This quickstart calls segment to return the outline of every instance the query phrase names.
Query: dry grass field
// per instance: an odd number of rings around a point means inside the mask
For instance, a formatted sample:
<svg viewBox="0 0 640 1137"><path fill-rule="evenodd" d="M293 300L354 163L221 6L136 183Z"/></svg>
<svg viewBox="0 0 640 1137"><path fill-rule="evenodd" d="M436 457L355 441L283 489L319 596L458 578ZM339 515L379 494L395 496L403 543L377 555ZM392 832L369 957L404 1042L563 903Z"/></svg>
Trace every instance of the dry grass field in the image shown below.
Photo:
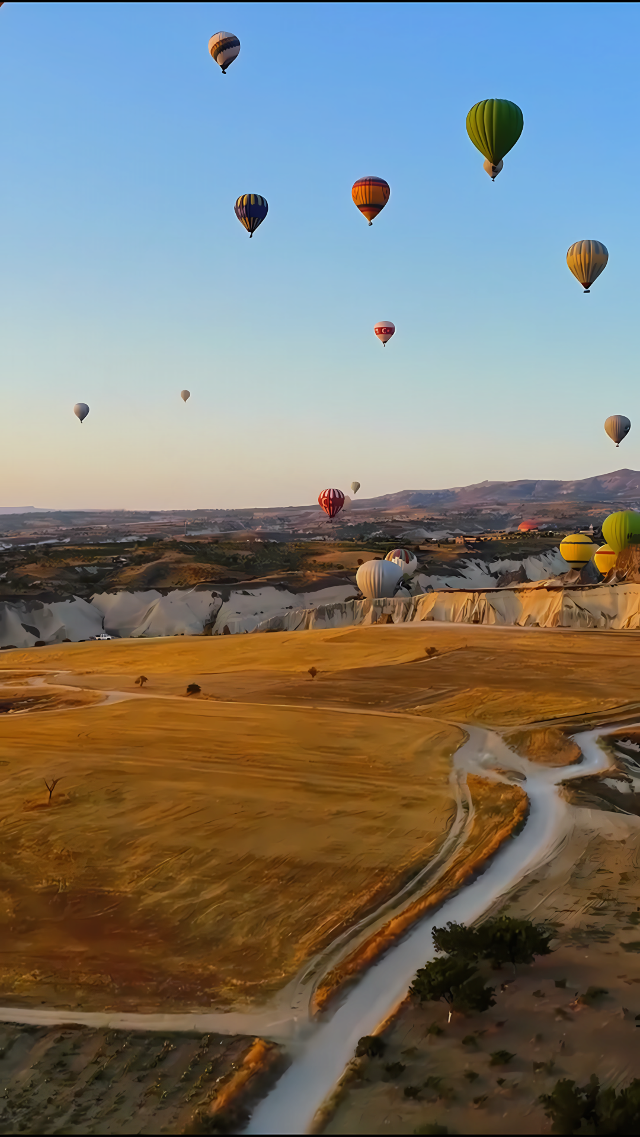
<svg viewBox="0 0 640 1137"><path fill-rule="evenodd" d="M4 1002L95 1009L145 1010L226 1007L258 1002L284 986L312 956L364 915L376 909L431 860L449 831L455 810L450 764L467 722L529 732L513 742L541 761L552 759L564 735L544 733L552 722L593 722L636 706L640 641L625 633L549 632L433 626L389 626L303 633L70 644L6 653L7 674L15 688L18 674L48 676L49 687L26 688L39 699L45 691L81 700L109 691L112 702L66 708L56 702L0 718L0 894L3 946L0 958L0 996ZM486 834L474 832L475 864L487 854L497 821L487 809ZM499 810L506 825L519 811L505 797ZM43 779L60 778L50 803ZM187 683L199 683L202 694L186 697ZM141 674L148 678L143 690L134 682Z"/></svg>
<svg viewBox="0 0 640 1137"><path fill-rule="evenodd" d="M359 713L341 715L324 709L231 703L184 695L186 681L179 680L180 695L137 693L112 704L20 715L0 720L1 762L0 846L3 943L0 958L0 992L4 1002L145 1010L218 1006L263 997L286 983L312 954L392 893L435 855L455 813L449 778L451 755L463 737L461 730L443 723ZM154 676L161 656L167 669L172 654L200 654L210 641L157 643L73 646L74 658L99 674L74 675L77 686L106 682L100 671L109 655L130 656ZM247 659L255 645L269 650L269 636L243 640ZM60 778L49 803L44 779Z"/></svg>

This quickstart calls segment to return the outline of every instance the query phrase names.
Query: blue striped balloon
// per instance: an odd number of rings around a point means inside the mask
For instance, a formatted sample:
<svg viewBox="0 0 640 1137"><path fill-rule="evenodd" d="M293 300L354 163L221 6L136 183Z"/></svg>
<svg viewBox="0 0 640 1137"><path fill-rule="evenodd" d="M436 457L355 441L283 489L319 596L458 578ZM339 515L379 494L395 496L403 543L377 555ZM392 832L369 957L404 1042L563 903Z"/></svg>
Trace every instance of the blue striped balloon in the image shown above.
<svg viewBox="0 0 640 1137"><path fill-rule="evenodd" d="M255 231L265 218L268 212L268 204L265 198L256 194L244 194L239 197L235 204L235 212L238 219L248 231L251 238Z"/></svg>

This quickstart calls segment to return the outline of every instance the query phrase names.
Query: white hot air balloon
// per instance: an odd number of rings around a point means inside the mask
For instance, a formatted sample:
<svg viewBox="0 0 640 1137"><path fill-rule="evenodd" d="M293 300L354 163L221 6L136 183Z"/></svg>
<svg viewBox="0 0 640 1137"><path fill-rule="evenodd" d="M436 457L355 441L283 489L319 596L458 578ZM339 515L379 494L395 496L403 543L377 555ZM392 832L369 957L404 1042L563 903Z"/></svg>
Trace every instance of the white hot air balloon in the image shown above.
<svg viewBox="0 0 640 1137"><path fill-rule="evenodd" d="M181 391L181 396L182 400L186 403L186 402L190 397L190 392L186 389Z"/></svg>
<svg viewBox="0 0 640 1137"><path fill-rule="evenodd" d="M382 342L383 346L390 340L395 333L395 325L390 321L378 321L374 328L374 333L378 339Z"/></svg>
<svg viewBox="0 0 640 1137"><path fill-rule="evenodd" d="M371 560L360 566L356 575L356 584L366 599L390 598L394 595L396 587L402 578L403 572L399 565L387 560Z"/></svg>
<svg viewBox="0 0 640 1137"><path fill-rule="evenodd" d="M90 408L86 403L80 402L75 405L73 409L74 413L79 420L81 424L88 415Z"/></svg>
<svg viewBox="0 0 640 1137"><path fill-rule="evenodd" d="M357 481L353 481L350 488L355 495L357 493L359 489L361 484Z"/></svg>
<svg viewBox="0 0 640 1137"><path fill-rule="evenodd" d="M386 556L385 560L398 564L401 568L404 575L413 575L417 567L417 558L411 551L403 548L397 548L390 551Z"/></svg>

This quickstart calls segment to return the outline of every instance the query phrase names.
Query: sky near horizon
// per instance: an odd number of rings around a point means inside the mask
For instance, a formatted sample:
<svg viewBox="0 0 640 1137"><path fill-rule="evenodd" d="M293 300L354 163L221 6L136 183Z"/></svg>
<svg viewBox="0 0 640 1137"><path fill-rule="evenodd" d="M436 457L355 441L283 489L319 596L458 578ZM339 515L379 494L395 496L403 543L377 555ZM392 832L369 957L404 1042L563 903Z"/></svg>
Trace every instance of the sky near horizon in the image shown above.
<svg viewBox="0 0 640 1137"><path fill-rule="evenodd" d="M579 478L640 464L640 413L637 422L640 152L637 131L639 8L637 4L380 4L9 3L0 8L0 354L3 435L0 504L79 508L226 508L310 503L324 487L362 482L361 496L519 478ZM464 129L468 108L488 96L512 99L524 110L524 132L493 185ZM565 266L568 245L584 237L604 241L611 257L588 297ZM368 173L390 182L391 200L370 229L351 201L351 184ZM267 196L270 214L251 240L234 216L233 203L245 191ZM207 54L207 39L219 29L238 34L242 51L225 76ZM603 420L613 412L630 416L633 430L617 451L604 433ZM397 334L384 350L372 333L377 319L394 320ZM71 411L78 400L92 411L82 427Z"/></svg>

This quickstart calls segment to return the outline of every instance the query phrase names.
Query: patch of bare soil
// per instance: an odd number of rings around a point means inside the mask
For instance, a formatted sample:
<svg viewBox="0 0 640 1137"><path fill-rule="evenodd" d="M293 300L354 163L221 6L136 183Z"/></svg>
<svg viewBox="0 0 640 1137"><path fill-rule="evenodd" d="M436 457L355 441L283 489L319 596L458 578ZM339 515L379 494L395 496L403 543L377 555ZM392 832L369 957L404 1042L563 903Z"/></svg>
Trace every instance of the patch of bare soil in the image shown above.
<svg viewBox="0 0 640 1137"><path fill-rule="evenodd" d="M279 1046L246 1037L163 1032L140 1032L69 1027L32 1027L4 1023L0 1025L0 1052L3 1092L0 1098L0 1132L140 1134L235 1131L244 1121L252 1103L267 1090L285 1064Z"/></svg>
<svg viewBox="0 0 640 1137"><path fill-rule="evenodd" d="M496 1005L485 1013L448 1020L445 1004L414 1005L407 1000L382 1035L387 1045L383 1058L354 1061L334 1114L324 1132L410 1134L435 1124L447 1127L449 1132L471 1134L547 1134L551 1128L538 1099L564 1077L582 1084L595 1072L603 1083L620 1087L637 1075L637 1031L640 1026L640 820L600 801L604 809L570 807L573 826L568 842L552 863L522 885L501 911L553 925L557 935L552 954L514 972L510 967L489 974L489 982L496 987Z"/></svg>

